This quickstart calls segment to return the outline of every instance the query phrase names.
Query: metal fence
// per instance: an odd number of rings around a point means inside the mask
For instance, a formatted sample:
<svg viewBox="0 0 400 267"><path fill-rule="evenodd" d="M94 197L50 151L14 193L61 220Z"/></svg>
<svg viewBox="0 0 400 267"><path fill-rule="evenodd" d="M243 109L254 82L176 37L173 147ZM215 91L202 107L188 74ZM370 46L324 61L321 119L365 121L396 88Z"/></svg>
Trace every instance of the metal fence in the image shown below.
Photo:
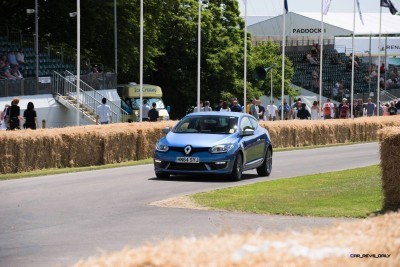
<svg viewBox="0 0 400 267"><path fill-rule="evenodd" d="M52 84L51 84L53 77L39 77L39 82L37 83L35 78L27 78L15 80L5 79L7 80L0 80L0 97L27 95L48 94L52 94L53 92ZM93 74L81 75L81 80L85 83L89 85L94 89L98 90L103 89L113 89L117 88L117 78L115 73L97 73Z"/></svg>
<svg viewBox="0 0 400 267"><path fill-rule="evenodd" d="M0 97L16 96L27 95L48 94L52 93L51 83L43 83L41 82L37 83L35 78L23 78L25 79L12 80L6 79L8 80L0 80Z"/></svg>

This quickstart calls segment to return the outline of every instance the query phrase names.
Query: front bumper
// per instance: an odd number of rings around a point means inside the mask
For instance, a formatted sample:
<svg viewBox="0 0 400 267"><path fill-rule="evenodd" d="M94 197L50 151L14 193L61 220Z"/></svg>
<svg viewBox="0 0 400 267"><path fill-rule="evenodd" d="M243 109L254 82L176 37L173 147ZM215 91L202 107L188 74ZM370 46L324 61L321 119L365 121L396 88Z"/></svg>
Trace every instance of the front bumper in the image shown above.
<svg viewBox="0 0 400 267"><path fill-rule="evenodd" d="M200 152L190 155L190 157L199 157L199 163L177 163L175 158L179 157L186 156L179 152L173 151L164 152L160 152L156 151L154 155L154 169L156 173L181 174L230 174L233 168L235 157L235 153L226 153L214 154L207 152Z"/></svg>

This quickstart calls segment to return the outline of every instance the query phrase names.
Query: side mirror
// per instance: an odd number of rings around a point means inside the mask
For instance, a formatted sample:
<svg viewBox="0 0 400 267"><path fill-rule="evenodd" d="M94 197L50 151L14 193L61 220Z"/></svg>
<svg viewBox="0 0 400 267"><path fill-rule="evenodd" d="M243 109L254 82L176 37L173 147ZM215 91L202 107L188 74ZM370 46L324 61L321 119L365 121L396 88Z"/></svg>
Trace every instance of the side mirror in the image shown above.
<svg viewBox="0 0 400 267"><path fill-rule="evenodd" d="M168 134L170 131L170 127L165 127L162 131L163 134Z"/></svg>
<svg viewBox="0 0 400 267"><path fill-rule="evenodd" d="M249 136L254 135L254 129L246 128L248 129L246 129L242 132L242 136Z"/></svg>

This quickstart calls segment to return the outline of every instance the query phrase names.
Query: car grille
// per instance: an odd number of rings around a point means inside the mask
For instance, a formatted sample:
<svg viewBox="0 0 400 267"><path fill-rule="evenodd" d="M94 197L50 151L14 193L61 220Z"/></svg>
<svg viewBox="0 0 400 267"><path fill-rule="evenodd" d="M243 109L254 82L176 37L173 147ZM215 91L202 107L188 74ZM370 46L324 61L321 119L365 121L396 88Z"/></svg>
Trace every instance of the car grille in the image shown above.
<svg viewBox="0 0 400 267"><path fill-rule="evenodd" d="M193 154L197 152L208 152L210 148L206 147L200 148L193 148L193 146L189 155ZM180 152L184 155L186 155L184 151L184 147L169 147L170 152L171 151L175 151Z"/></svg>
<svg viewBox="0 0 400 267"><path fill-rule="evenodd" d="M197 171L203 171L207 170L207 169L204 163L181 163L171 162L169 166L168 167L169 170L180 170Z"/></svg>

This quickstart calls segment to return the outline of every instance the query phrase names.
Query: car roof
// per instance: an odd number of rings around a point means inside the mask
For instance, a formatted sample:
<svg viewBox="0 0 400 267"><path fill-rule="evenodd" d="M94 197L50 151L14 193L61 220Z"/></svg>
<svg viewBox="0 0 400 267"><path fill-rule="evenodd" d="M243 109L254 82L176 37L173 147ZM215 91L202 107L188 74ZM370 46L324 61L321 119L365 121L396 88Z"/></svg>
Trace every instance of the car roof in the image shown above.
<svg viewBox="0 0 400 267"><path fill-rule="evenodd" d="M211 116L209 115L218 116L216 115L221 116L237 117L239 118L250 115L246 113L239 112L219 111L208 111L206 112L194 112L187 115L185 116Z"/></svg>

